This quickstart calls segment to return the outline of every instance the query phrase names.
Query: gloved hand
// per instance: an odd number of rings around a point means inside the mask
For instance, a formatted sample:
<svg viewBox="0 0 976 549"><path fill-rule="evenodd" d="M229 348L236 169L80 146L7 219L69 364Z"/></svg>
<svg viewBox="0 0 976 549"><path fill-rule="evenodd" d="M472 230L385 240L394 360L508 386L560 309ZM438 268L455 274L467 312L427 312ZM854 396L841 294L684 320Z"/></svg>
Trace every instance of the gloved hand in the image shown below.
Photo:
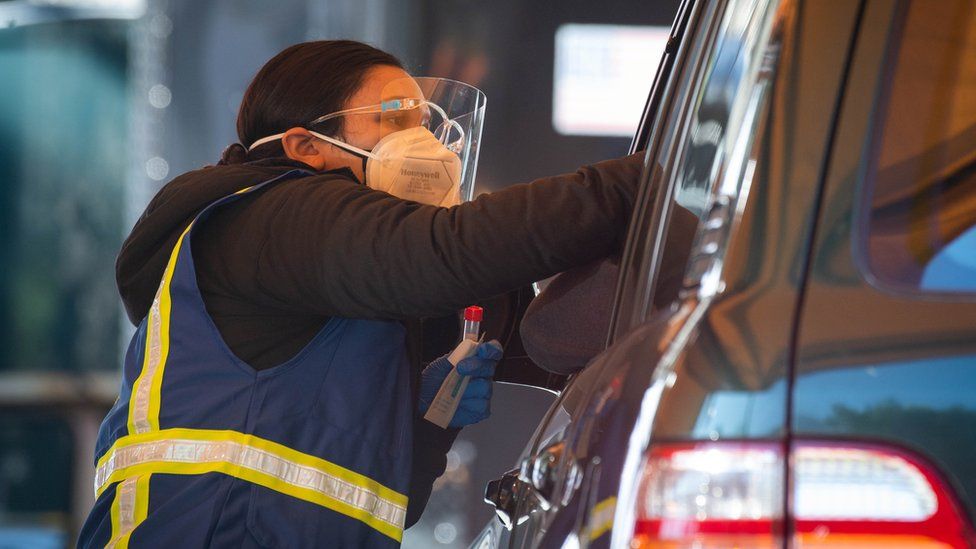
<svg viewBox="0 0 976 549"><path fill-rule="evenodd" d="M458 373L468 377L469 382L448 427L457 428L477 423L489 417L490 413L490 399L492 391L492 379L496 365L503 355L503 349L497 341L492 340L478 345L474 354L458 363ZM439 389L452 367L446 355L431 362L422 372L419 393L419 411L421 416L427 412Z"/></svg>

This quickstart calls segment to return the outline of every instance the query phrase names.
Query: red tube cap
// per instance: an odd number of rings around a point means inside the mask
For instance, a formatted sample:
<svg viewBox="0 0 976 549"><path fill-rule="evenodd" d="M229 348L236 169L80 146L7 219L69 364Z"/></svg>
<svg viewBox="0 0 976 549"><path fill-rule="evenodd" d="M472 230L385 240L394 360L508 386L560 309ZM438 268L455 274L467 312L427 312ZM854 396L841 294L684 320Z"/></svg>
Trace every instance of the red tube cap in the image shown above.
<svg viewBox="0 0 976 549"><path fill-rule="evenodd" d="M476 306L470 306L465 309L464 314L464 320L469 321L481 322L483 315L483 308Z"/></svg>

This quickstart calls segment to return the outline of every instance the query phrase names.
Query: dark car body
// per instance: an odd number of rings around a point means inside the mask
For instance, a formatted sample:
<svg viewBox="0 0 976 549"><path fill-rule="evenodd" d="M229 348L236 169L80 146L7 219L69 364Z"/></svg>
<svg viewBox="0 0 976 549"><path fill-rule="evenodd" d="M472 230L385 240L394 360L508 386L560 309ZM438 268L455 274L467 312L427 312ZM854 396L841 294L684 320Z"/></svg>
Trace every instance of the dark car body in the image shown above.
<svg viewBox="0 0 976 549"><path fill-rule="evenodd" d="M532 438L515 470L490 483L486 496L499 515L471 544L476 547L968 547L976 543L976 268L976 75L976 4L969 2L913 2L889 0L701 0L682 4L633 148L647 150L642 186L622 262L607 350L571 378ZM681 289L662 297L656 282L662 258L673 240L692 242ZM698 219L693 239L667 239L674 217L692 212Z"/></svg>

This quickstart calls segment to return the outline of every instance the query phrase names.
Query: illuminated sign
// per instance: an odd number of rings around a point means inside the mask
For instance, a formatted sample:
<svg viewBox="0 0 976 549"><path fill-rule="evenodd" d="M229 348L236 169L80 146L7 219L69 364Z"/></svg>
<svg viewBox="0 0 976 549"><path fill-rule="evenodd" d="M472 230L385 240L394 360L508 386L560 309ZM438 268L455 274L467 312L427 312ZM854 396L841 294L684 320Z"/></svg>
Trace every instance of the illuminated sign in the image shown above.
<svg viewBox="0 0 976 549"><path fill-rule="evenodd" d="M633 137L657 69L668 39L670 28L662 26L644 26L577 24L564 24L558 28L555 38L554 86L553 93L553 125L556 131L565 135L618 136Z"/></svg>

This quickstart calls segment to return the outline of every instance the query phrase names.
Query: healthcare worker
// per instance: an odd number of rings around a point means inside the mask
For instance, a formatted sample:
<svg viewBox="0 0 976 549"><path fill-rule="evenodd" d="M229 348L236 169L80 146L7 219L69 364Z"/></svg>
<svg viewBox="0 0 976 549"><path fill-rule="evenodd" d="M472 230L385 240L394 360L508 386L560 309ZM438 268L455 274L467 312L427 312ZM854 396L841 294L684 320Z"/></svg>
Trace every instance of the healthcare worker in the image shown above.
<svg viewBox="0 0 976 549"><path fill-rule="evenodd" d="M488 417L493 369L502 352L496 343L484 343L457 368L471 380L448 430L421 419L451 366L443 356L424 367L408 326L418 318L448 315L476 302L616 252L623 241L642 163L636 156L595 164L573 173L515 186L470 201L479 124L452 114L452 104L470 100L472 87L409 77L396 57L353 41L316 41L289 47L267 63L254 78L243 98L236 127L242 144L228 147L219 165L181 174L156 194L123 246L117 262L117 281L129 318L138 327L126 355L120 397L101 426L96 449L95 504L80 534L79 546L212 547L396 547L404 529L418 519L459 428ZM453 86L455 95L435 102L436 89Z"/></svg>

